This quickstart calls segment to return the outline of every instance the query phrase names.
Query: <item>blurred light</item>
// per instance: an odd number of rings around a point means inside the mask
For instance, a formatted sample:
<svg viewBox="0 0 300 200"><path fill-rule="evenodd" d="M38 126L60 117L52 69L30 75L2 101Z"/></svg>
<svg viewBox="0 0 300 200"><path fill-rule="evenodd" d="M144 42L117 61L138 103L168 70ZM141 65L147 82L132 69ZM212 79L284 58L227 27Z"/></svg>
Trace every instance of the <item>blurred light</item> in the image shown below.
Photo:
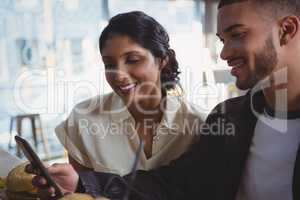
<svg viewBox="0 0 300 200"><path fill-rule="evenodd" d="M15 8L18 9L31 9L35 7L36 7L38 0L15 0Z"/></svg>
<svg viewBox="0 0 300 200"><path fill-rule="evenodd" d="M64 6L67 11L73 12L78 10L79 6L80 0L64 0Z"/></svg>

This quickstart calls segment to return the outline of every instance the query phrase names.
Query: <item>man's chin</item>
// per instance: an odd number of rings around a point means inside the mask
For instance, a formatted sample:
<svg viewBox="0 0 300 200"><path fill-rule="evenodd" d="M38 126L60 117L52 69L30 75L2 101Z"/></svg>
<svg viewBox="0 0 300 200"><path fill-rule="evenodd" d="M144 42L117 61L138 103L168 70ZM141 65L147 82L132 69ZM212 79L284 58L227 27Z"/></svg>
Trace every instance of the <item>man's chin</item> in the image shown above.
<svg viewBox="0 0 300 200"><path fill-rule="evenodd" d="M252 85L247 84L243 83L241 83L237 81L236 83L236 87L240 90L248 90L252 88Z"/></svg>
<svg viewBox="0 0 300 200"><path fill-rule="evenodd" d="M241 78L241 77L236 79L236 87L241 90L248 90L253 88L258 83L260 79L256 77L252 76L249 76L249 77L242 79Z"/></svg>

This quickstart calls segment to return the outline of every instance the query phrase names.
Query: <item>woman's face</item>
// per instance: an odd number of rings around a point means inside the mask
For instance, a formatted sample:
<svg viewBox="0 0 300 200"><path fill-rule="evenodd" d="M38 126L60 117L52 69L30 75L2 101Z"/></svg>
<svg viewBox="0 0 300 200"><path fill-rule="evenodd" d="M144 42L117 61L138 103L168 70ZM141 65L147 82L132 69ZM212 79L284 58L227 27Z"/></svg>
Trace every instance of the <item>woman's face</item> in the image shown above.
<svg viewBox="0 0 300 200"><path fill-rule="evenodd" d="M161 83L160 79L161 67L160 68L161 59L154 57L150 51L144 48L127 36L117 35L107 39L101 52L105 68L106 79L112 88L125 102L127 106L133 102L135 103L148 101L154 98L161 98Z"/></svg>

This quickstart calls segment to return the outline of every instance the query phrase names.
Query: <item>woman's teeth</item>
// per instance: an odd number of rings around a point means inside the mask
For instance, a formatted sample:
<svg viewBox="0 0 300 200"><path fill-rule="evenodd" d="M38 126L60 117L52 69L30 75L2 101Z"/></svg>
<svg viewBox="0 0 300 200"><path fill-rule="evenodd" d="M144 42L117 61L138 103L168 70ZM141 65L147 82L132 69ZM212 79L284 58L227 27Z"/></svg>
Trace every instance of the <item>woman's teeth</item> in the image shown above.
<svg viewBox="0 0 300 200"><path fill-rule="evenodd" d="M120 89L123 91L128 91L132 89L136 86L136 83L132 83L134 84L129 84L124 86L120 86Z"/></svg>

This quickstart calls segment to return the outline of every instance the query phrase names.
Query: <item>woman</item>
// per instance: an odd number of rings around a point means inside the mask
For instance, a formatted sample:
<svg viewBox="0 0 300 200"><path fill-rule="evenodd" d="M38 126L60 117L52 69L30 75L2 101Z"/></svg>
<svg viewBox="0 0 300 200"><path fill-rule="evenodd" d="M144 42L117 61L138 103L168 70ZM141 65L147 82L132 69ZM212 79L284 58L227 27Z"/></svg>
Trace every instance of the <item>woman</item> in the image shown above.
<svg viewBox="0 0 300 200"><path fill-rule="evenodd" d="M58 137L69 153L69 161L76 170L89 169L97 171L124 175L130 172L140 140L144 141L144 150L139 163L139 168L144 170L153 169L168 163L182 154L196 139L197 130L202 122L200 115L194 108L183 101L181 97L169 95L169 91L177 87L179 80L179 67L173 50L169 48L169 38L165 29L151 17L141 12L136 11L117 15L111 19L101 35L99 41L100 52L105 66L106 79L112 88L114 92L110 94L96 97L78 104L73 110L69 118L55 129Z"/></svg>

